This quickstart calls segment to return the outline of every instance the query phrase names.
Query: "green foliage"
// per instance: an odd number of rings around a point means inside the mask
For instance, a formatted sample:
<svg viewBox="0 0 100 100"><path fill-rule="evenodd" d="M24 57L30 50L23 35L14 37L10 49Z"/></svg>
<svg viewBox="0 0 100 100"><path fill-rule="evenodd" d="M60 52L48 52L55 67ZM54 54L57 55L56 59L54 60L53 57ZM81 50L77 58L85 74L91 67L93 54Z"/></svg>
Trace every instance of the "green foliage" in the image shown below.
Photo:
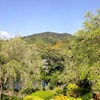
<svg viewBox="0 0 100 100"><path fill-rule="evenodd" d="M23 100L45 100L37 96L31 95L33 96L30 95L25 97L24 96Z"/></svg>
<svg viewBox="0 0 100 100"><path fill-rule="evenodd" d="M24 90L26 94L31 94L36 91L35 89L31 88L27 88Z"/></svg>
<svg viewBox="0 0 100 100"><path fill-rule="evenodd" d="M66 94L67 96L78 97L80 93L80 87L74 83L75 84L69 83L66 87Z"/></svg>
<svg viewBox="0 0 100 100"><path fill-rule="evenodd" d="M99 49L100 45L100 10L97 10L97 15L94 15L90 12L87 13L85 17L85 19L83 25L83 29L78 31L76 34L76 42L74 50L75 63L78 69L78 74L79 74L78 76L80 80L84 80L86 77L87 79L91 84L92 82L92 89L95 88L95 89L100 87L98 83L100 82L98 82L100 79L100 56L99 58L100 52L100 47ZM98 84L98 87L95 87L95 84Z"/></svg>
<svg viewBox="0 0 100 100"><path fill-rule="evenodd" d="M74 98L65 96L61 94L62 95L56 96L55 96L54 100L82 100L84 99L78 98Z"/></svg>
<svg viewBox="0 0 100 100"><path fill-rule="evenodd" d="M8 84L9 89L14 90L14 87L17 82L20 83L20 89L24 90L25 89L31 87L32 87L32 82L33 84L34 80L36 81L40 79L40 74L39 70L42 63L40 56L39 56L35 46L31 45L28 45L24 40L23 42L20 38L16 37L18 38L13 38L4 42L3 43L0 49L0 62L1 60L0 65L1 63L0 68L2 71L0 73L0 77L2 84L2 85L7 84Z"/></svg>
<svg viewBox="0 0 100 100"><path fill-rule="evenodd" d="M47 32L45 32L41 33L35 34L21 38L31 44L38 44L42 45L47 44L53 44L59 41L65 41L72 36L70 35L72 34L65 33L59 34L61 33Z"/></svg>
<svg viewBox="0 0 100 100"><path fill-rule="evenodd" d="M93 97L93 93L91 92L90 92L86 94L81 97L82 99L83 100L89 100Z"/></svg>
<svg viewBox="0 0 100 100"><path fill-rule="evenodd" d="M50 82L50 86L51 88L58 85L60 81L59 82L60 78L58 78L61 73L62 75L63 70L64 71L67 62L66 61L66 60L71 57L68 56L72 56L71 55L70 51L65 50L65 47L64 49L62 44L59 48L59 45L56 49L55 46L50 48L46 48L46 52L42 53L43 60L44 59L46 59L48 63L47 68L47 72L45 74L46 77L44 78L47 79L46 81Z"/></svg>
<svg viewBox="0 0 100 100"><path fill-rule="evenodd" d="M91 88L92 85L86 77L85 79L80 81L78 84L81 88L80 93L82 95L84 95L91 92L92 89Z"/></svg>
<svg viewBox="0 0 100 100"><path fill-rule="evenodd" d="M48 100L54 96L52 92L46 91L36 91L38 92L34 92L34 93L30 95L25 97L25 98L22 99L24 100L31 100L29 99L34 100Z"/></svg>
<svg viewBox="0 0 100 100"><path fill-rule="evenodd" d="M1 94L1 100L22 100L22 98L20 98L13 96L14 97L10 96L9 96Z"/></svg>
<svg viewBox="0 0 100 100"><path fill-rule="evenodd" d="M53 93L57 95L59 94L63 94L63 89L62 91L61 87L56 87L53 89Z"/></svg>
<svg viewBox="0 0 100 100"><path fill-rule="evenodd" d="M46 91L38 91L34 93L29 96L37 96L43 99L44 100L48 100L54 96L52 92Z"/></svg>
<svg viewBox="0 0 100 100"><path fill-rule="evenodd" d="M50 89L53 89L56 85L57 87L58 78L57 77L59 76L59 72L57 70L55 73L54 72L50 78L50 87L49 85Z"/></svg>
<svg viewBox="0 0 100 100"><path fill-rule="evenodd" d="M79 86L74 83L72 84L73 83L69 83L66 87L68 88L66 89L70 91L71 90L76 90L80 88Z"/></svg>

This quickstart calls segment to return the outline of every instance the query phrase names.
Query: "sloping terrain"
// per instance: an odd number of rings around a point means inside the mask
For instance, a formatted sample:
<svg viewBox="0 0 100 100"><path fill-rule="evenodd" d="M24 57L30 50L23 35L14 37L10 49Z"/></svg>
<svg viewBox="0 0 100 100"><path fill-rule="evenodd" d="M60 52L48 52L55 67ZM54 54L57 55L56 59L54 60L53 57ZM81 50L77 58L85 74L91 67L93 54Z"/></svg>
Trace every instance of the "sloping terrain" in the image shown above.
<svg viewBox="0 0 100 100"><path fill-rule="evenodd" d="M72 37L72 35L67 33L63 33L59 34L61 33L47 32L42 32L44 33L40 33L27 36L24 36L23 39L24 40L29 43L34 44L47 44L47 43L51 44L55 43L59 41L67 41L68 39L68 38Z"/></svg>

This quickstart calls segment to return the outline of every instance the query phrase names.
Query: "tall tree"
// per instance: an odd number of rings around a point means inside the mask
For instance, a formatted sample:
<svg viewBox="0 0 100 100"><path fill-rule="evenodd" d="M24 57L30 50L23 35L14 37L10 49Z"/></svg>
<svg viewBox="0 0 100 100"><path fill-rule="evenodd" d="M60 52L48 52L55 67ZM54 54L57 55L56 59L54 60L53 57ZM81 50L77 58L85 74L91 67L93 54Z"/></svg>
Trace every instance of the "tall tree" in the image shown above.
<svg viewBox="0 0 100 100"><path fill-rule="evenodd" d="M0 75L1 79L1 83L0 84L3 85L6 83L11 84L10 86L9 84L9 89L14 89L15 83L19 81L20 81L21 88L22 90L32 86L33 81L36 80L40 79L39 69L41 65L41 59L39 55L38 56L38 52L35 45L30 45L26 43L27 42L21 40L20 38L16 37L17 38L13 38L4 42L1 47L0 50L0 67L1 71Z"/></svg>
<svg viewBox="0 0 100 100"><path fill-rule="evenodd" d="M97 10L97 15L93 15L91 12L87 12L85 18L84 22L83 23L83 29L79 30L75 35L77 36L76 43L75 52L74 54L76 58L75 57L76 61L76 66L78 67L79 71L79 75L81 80L84 80L86 77L89 82L93 83L94 88L96 86L99 90L100 88L100 10Z"/></svg>

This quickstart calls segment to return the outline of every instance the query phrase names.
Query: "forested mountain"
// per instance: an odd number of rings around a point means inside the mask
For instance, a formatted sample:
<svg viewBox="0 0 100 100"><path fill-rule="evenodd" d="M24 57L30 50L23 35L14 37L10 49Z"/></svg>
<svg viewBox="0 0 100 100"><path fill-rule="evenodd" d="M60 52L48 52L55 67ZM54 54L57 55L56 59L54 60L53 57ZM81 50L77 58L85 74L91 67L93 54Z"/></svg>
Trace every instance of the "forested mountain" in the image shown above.
<svg viewBox="0 0 100 100"><path fill-rule="evenodd" d="M49 43L50 44L55 43L61 41L67 41L68 39L68 38L72 37L72 35L67 33L63 33L59 34L61 33L49 32L43 32L41 33L35 34L27 36L24 36L23 39L29 43L33 44L31 43L36 44L45 44Z"/></svg>

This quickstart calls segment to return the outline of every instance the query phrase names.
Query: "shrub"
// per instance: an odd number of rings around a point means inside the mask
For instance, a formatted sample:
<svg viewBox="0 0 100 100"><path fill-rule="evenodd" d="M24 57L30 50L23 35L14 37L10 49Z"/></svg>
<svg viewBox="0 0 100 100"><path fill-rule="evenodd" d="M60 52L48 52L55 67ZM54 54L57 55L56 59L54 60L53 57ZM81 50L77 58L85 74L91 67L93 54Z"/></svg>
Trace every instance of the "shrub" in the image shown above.
<svg viewBox="0 0 100 100"><path fill-rule="evenodd" d="M65 96L61 94L59 96L55 96L54 100L83 100L80 98L74 98Z"/></svg>
<svg viewBox="0 0 100 100"><path fill-rule="evenodd" d="M67 90L66 93L67 96L78 97L80 93L80 87L79 86L75 84L69 83L66 87Z"/></svg>
<svg viewBox="0 0 100 100"><path fill-rule="evenodd" d="M48 91L38 91L32 94L33 95L43 98L45 100L47 100L53 97L53 93Z"/></svg>
<svg viewBox="0 0 100 100"><path fill-rule="evenodd" d="M24 90L26 94L31 94L36 91L32 88L28 88Z"/></svg>
<svg viewBox="0 0 100 100"><path fill-rule="evenodd" d="M91 92L89 93L88 93L82 96L81 98L84 100L90 100L92 97L93 93Z"/></svg>
<svg viewBox="0 0 100 100"><path fill-rule="evenodd" d="M62 94L64 92L60 89L59 89L57 90L56 91L57 94Z"/></svg>
<svg viewBox="0 0 100 100"><path fill-rule="evenodd" d="M63 90L59 87L55 87L53 90L54 93L57 94L62 94L63 92Z"/></svg>
<svg viewBox="0 0 100 100"><path fill-rule="evenodd" d="M28 99L26 99L28 98L33 98L31 100L34 100L33 97L36 96L35 98L39 97L39 100L48 100L54 96L55 95L51 92L47 91L36 91L38 92L34 92L34 93L30 95L26 98L26 97L22 100L30 100ZM38 100L37 98L36 100Z"/></svg>
<svg viewBox="0 0 100 100"><path fill-rule="evenodd" d="M11 96L5 95L2 94L1 96L1 100L22 100L22 98L19 98L15 96Z"/></svg>
<svg viewBox="0 0 100 100"><path fill-rule="evenodd" d="M14 96L10 99L13 100L22 100L22 98L19 98Z"/></svg>
<svg viewBox="0 0 100 100"><path fill-rule="evenodd" d="M2 94L1 96L1 100L10 100L11 97L7 96Z"/></svg>
<svg viewBox="0 0 100 100"><path fill-rule="evenodd" d="M25 100L45 100L37 96L31 95L33 96L27 96L24 98L22 99Z"/></svg>
<svg viewBox="0 0 100 100"><path fill-rule="evenodd" d="M67 100L67 96L65 96L61 94L59 96L55 96L54 100Z"/></svg>

